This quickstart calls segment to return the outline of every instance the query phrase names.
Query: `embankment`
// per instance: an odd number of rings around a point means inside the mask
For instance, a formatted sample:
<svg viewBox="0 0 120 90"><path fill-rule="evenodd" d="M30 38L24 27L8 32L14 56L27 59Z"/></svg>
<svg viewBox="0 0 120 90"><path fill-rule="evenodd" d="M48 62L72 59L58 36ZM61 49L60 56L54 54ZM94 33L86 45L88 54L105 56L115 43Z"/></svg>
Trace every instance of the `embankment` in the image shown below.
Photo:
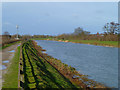
<svg viewBox="0 0 120 90"><path fill-rule="evenodd" d="M32 41L28 41L24 43L22 47L22 58L20 63L21 67L24 67L20 69L21 73L21 76L25 77L22 83L21 87L26 88L59 88L86 88L84 89L93 88L105 88L105 86L99 83L87 78L87 75L83 75L81 74L72 67L67 65L67 64L62 63L61 61L54 58L44 53L41 52L44 51L40 46L38 46L36 42Z"/></svg>
<svg viewBox="0 0 120 90"><path fill-rule="evenodd" d="M39 50L36 50L34 45L35 45L32 41L29 41L25 42L22 46L22 57L20 63L21 67L22 67L24 68L21 68L20 73L21 71L21 77L25 78L24 79L24 81L23 79L20 86L25 89L28 88L37 88L35 89L44 88L74 88L78 87L78 86L70 82L70 80L68 79L63 75L53 66L45 59L41 56L40 55L38 51Z"/></svg>

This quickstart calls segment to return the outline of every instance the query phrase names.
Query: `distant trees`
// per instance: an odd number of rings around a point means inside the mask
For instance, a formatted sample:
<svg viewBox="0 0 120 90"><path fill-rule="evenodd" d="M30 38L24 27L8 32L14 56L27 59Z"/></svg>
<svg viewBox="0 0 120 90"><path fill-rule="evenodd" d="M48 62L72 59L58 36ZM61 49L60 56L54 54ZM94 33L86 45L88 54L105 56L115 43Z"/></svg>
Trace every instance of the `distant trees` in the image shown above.
<svg viewBox="0 0 120 90"><path fill-rule="evenodd" d="M50 38L54 36L46 35L34 35L31 37L36 38Z"/></svg>
<svg viewBox="0 0 120 90"><path fill-rule="evenodd" d="M17 37L17 34L15 34L10 37L14 39ZM22 36L18 34L18 38L22 38Z"/></svg>
<svg viewBox="0 0 120 90"><path fill-rule="evenodd" d="M3 34L4 38L6 39L10 39L11 38L11 34L10 36L9 32L5 31Z"/></svg>
<svg viewBox="0 0 120 90"><path fill-rule="evenodd" d="M73 34L76 35L89 35L91 33L87 31L82 30L84 29L79 27L77 28L76 28Z"/></svg>
<svg viewBox="0 0 120 90"><path fill-rule="evenodd" d="M73 34L76 35L82 34L83 33L83 29L79 27L75 29Z"/></svg>
<svg viewBox="0 0 120 90"><path fill-rule="evenodd" d="M56 37L59 39L68 40L91 40L106 41L118 41L118 34L120 36L119 30L120 26L120 24L114 22L110 22L110 23L105 24L104 28L102 29L104 29L104 33L100 33L98 32L95 34L89 34L91 33L82 29L84 28L79 27L75 29L73 33L69 34L62 34Z"/></svg>
<svg viewBox="0 0 120 90"><path fill-rule="evenodd" d="M6 31L5 31L2 36L2 44L3 46L7 44L12 43L18 41L20 40L16 40L14 37L14 35L10 35L10 33Z"/></svg>
<svg viewBox="0 0 120 90"><path fill-rule="evenodd" d="M118 34L119 30L120 24L114 22L110 22L110 23L105 24L104 28L103 26L104 32L106 34Z"/></svg>
<svg viewBox="0 0 120 90"><path fill-rule="evenodd" d="M32 38L52 38L56 39L69 40L91 40L106 41L118 41L118 34L120 36L119 30L120 24L114 22L110 22L110 23L105 24L103 28L104 30L104 32L102 33L97 32L96 34L90 34L90 32L83 29L84 28L79 27L75 28L74 32L70 34L64 34L66 33L57 36L43 35L33 35Z"/></svg>
<svg viewBox="0 0 120 90"><path fill-rule="evenodd" d="M62 34L56 37L59 39L63 39L61 40L68 39L82 39L80 40L84 39L88 38L86 37L90 35L90 32L84 30L80 27L79 27L75 29L73 33L69 34Z"/></svg>
<svg viewBox="0 0 120 90"><path fill-rule="evenodd" d="M30 35L22 35L21 38L23 40L28 40L32 38L32 36Z"/></svg>
<svg viewBox="0 0 120 90"><path fill-rule="evenodd" d="M10 35L9 32L6 31L2 34L5 35Z"/></svg>

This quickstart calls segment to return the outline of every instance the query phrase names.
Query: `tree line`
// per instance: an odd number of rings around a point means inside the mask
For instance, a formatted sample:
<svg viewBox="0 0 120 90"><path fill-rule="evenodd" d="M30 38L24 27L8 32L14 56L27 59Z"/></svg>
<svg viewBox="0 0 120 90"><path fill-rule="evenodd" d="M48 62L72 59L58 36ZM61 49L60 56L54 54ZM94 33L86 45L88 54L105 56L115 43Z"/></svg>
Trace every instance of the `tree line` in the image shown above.
<svg viewBox="0 0 120 90"><path fill-rule="evenodd" d="M56 39L69 40L92 40L107 41L118 41L118 36L120 36L119 30L120 24L113 22L109 22L111 23L106 23L103 27L103 33L96 32L96 34L91 34L91 32L87 31L80 27L76 28L73 33L69 34L62 34L57 36L47 35L32 35L34 36L28 35L18 35L19 40L20 39L24 39L37 38L52 38ZM3 36L4 36L5 39L14 39L18 36L16 34L14 35L10 35L9 32L4 32Z"/></svg>
<svg viewBox="0 0 120 90"><path fill-rule="evenodd" d="M119 30L120 24L114 22L110 22L110 23L105 24L103 28L104 33L103 31L103 33L96 32L96 34L92 34L88 31L86 31L82 28L80 27L76 28L72 34L62 34L56 37L59 39L67 40L65 39L70 40L92 40L107 41L118 41L118 35L120 35Z"/></svg>

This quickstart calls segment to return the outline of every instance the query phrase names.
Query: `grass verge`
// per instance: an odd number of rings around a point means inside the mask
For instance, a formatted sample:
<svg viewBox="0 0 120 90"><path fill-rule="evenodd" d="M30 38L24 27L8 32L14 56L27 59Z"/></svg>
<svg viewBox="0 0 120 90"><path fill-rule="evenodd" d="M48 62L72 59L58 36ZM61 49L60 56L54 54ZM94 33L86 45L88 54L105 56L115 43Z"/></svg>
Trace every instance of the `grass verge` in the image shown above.
<svg viewBox="0 0 120 90"><path fill-rule="evenodd" d="M23 81L24 85L23 88L26 89L37 88L35 89L44 88L77 88L77 86L72 83L65 77L55 68L43 58L38 55L38 52L34 47L32 43L32 41L27 41L29 42L25 42L22 47L23 65L22 63L23 67L24 77L24 83Z"/></svg>
<svg viewBox="0 0 120 90"><path fill-rule="evenodd" d="M8 47L17 43L20 43L22 41L18 41L16 42L10 43L5 45L1 47L0 46L0 50L4 49Z"/></svg>
<svg viewBox="0 0 120 90"><path fill-rule="evenodd" d="M3 77L4 78L3 87L2 86L3 90L5 88L18 88L18 68L19 64L20 50L20 45L17 49L17 51L16 51L14 56L12 60L11 59L11 64L8 69L7 72Z"/></svg>
<svg viewBox="0 0 120 90"><path fill-rule="evenodd" d="M103 41L91 40L67 40L70 42L80 43L87 44L98 45L105 46L109 46L118 47L118 41Z"/></svg>

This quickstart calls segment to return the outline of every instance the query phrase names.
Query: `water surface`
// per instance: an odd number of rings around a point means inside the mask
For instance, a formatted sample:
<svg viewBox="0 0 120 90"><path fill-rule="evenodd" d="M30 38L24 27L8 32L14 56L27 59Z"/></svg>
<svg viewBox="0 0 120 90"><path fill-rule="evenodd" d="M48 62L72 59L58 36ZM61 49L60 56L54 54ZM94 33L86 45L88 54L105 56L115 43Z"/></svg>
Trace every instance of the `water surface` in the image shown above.
<svg viewBox="0 0 120 90"><path fill-rule="evenodd" d="M112 87L118 87L118 48L114 48L101 46L90 45L84 44L75 43L67 42L69 43L53 41L40 40L36 40L38 44L39 45L45 49L46 49L46 53L54 57L55 58L60 59L62 62L72 66L73 67L75 67L78 72L79 70L82 74L89 75L89 78L94 79L94 80L104 84L107 86Z"/></svg>

